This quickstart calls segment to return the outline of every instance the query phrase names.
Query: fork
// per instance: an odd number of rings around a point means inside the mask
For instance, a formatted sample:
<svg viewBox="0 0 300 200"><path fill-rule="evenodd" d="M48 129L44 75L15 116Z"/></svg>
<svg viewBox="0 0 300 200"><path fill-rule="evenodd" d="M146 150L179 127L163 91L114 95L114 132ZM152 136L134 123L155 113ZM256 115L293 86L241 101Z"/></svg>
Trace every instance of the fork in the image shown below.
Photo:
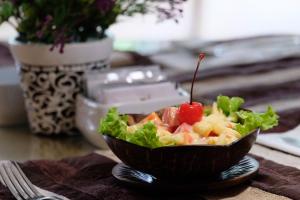
<svg viewBox="0 0 300 200"><path fill-rule="evenodd" d="M20 167L16 162L6 161L2 161L0 164L0 180L2 184L7 186L10 191L17 200L62 200L61 198L55 197L45 196L40 193L30 181L23 172Z"/></svg>

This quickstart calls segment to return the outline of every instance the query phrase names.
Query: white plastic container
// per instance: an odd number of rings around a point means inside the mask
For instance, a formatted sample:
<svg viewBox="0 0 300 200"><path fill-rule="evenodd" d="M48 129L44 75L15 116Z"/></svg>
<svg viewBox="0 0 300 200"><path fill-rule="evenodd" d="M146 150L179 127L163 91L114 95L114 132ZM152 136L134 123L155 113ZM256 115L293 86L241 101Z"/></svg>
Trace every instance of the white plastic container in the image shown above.
<svg viewBox="0 0 300 200"><path fill-rule="evenodd" d="M86 138L89 142L102 149L106 149L108 148L103 138L98 132L99 123L101 118L103 118L111 107L116 107L121 114L147 114L165 107L179 104L185 102L189 100L189 94L185 91L180 88L177 91L179 95L177 97L171 98L169 96L165 96L165 98L146 100L148 101L142 101L138 103L123 103L107 105L99 103L80 95L78 95L76 103L76 123L77 127Z"/></svg>

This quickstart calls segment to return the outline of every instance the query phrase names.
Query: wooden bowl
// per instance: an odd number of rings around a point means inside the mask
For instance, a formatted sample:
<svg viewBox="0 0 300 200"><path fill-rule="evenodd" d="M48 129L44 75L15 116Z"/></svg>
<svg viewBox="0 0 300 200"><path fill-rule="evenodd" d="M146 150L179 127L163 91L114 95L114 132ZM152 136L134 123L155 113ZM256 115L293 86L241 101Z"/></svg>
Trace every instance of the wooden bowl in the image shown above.
<svg viewBox="0 0 300 200"><path fill-rule="evenodd" d="M248 153L255 141L260 130L256 130L242 138L229 145L195 145L173 146L162 147L151 149L140 146L106 135L104 138L110 148L119 159L127 165L133 168L150 174L162 178L173 178L178 179L214 176L236 164Z"/></svg>

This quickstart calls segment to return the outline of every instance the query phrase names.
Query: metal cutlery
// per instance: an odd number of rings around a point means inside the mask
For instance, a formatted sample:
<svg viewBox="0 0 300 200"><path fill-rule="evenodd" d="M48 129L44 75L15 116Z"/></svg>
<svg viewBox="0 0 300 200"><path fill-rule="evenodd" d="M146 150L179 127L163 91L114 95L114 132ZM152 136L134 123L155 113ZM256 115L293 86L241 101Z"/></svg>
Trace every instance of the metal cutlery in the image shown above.
<svg viewBox="0 0 300 200"><path fill-rule="evenodd" d="M64 200L64 199L57 196L46 196L41 193L31 182L26 176L19 166L16 162L8 161L1 161L0 164L0 180L3 185L6 186L17 200Z"/></svg>

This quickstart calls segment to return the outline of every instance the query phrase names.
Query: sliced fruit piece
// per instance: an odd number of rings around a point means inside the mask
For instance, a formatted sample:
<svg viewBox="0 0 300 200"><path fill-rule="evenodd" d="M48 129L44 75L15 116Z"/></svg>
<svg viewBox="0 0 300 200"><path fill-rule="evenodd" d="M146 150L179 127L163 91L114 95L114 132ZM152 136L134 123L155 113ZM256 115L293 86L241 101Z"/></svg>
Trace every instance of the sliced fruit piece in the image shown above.
<svg viewBox="0 0 300 200"><path fill-rule="evenodd" d="M181 124L175 131L174 134L180 133L183 132L191 132L192 130L192 126L186 123Z"/></svg>
<svg viewBox="0 0 300 200"><path fill-rule="evenodd" d="M170 128L171 127L178 127L180 125L178 119L177 115L178 109L179 108L173 107L169 107L165 109L164 110L162 117L162 121L164 124L168 124Z"/></svg>
<svg viewBox="0 0 300 200"><path fill-rule="evenodd" d="M163 124L160 118L157 114L158 113L153 112L150 114L140 122L143 123L152 122L157 125Z"/></svg>

